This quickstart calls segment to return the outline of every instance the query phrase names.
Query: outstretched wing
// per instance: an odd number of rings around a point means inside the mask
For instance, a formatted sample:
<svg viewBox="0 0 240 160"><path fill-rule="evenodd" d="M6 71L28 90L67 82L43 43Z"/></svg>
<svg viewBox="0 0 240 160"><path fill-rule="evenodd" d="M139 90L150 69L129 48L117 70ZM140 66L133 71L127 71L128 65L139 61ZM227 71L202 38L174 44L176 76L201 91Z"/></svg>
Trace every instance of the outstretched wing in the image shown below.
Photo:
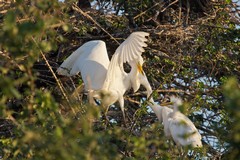
<svg viewBox="0 0 240 160"><path fill-rule="evenodd" d="M100 40L93 40L95 41L90 41L86 43L80 47L67 58L61 65L58 69L57 72L58 74L63 75L70 76L78 74L80 71L87 90L92 89L96 90L101 89L105 80L109 63L109 59L107 53L105 42L104 42Z"/></svg>
<svg viewBox="0 0 240 160"><path fill-rule="evenodd" d="M143 47L147 47L147 44L145 42L147 41L146 36L150 35L148 34L150 33L142 32L134 32L119 46L115 52L115 54L118 54L119 58L119 64L120 64L132 61L132 60L137 59L141 56L142 52L144 52L145 51Z"/></svg>
<svg viewBox="0 0 240 160"><path fill-rule="evenodd" d="M145 42L147 41L146 36L150 35L148 34L150 33L142 32L134 32L117 48L113 56L109 65L106 79L105 83L105 87L108 87L109 84L114 81L114 79L120 75L120 71L121 69L121 74L124 74L125 73L123 69L123 63L130 62L132 62L141 58L142 58L141 55L143 51L144 53L144 47L148 46L147 45ZM119 75L115 75L118 74L119 74Z"/></svg>

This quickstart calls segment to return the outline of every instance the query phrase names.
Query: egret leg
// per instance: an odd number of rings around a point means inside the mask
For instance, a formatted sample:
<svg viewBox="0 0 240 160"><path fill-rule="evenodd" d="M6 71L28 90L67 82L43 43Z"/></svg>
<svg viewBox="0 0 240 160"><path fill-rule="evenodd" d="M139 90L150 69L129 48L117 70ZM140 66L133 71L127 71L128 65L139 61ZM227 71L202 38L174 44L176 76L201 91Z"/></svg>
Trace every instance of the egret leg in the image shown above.
<svg viewBox="0 0 240 160"><path fill-rule="evenodd" d="M126 125L126 120L124 108L124 98L123 97L119 99L120 106L123 116L125 127Z"/></svg>
<svg viewBox="0 0 240 160"><path fill-rule="evenodd" d="M104 113L105 118L107 123L109 122L109 120L107 116L108 110L110 106L111 105L107 106L107 107Z"/></svg>

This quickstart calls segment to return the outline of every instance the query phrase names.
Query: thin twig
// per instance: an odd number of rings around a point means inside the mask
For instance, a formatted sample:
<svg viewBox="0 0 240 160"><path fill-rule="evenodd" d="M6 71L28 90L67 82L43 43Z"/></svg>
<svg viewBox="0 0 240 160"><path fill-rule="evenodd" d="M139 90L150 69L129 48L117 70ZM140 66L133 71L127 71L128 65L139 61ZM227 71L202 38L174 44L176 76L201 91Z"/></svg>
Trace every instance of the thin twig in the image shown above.
<svg viewBox="0 0 240 160"><path fill-rule="evenodd" d="M147 14L145 13L151 10L155 7L160 4L159 2L153 5L153 6L142 12L134 17L132 18L135 19L136 19L141 16L145 14Z"/></svg>
<svg viewBox="0 0 240 160"><path fill-rule="evenodd" d="M76 115L76 111L71 107L69 99L67 95L64 90L64 88L62 84L57 77L49 63L46 57L42 51L34 38L32 37L33 42L36 44L39 49L40 52L42 57L43 57L44 60L52 74L57 83L58 86L62 94L66 100L74 115Z"/></svg>
<svg viewBox="0 0 240 160"><path fill-rule="evenodd" d="M182 1L180 0L179 3L179 10L178 21L179 19L178 24L181 24L182 10Z"/></svg>
<svg viewBox="0 0 240 160"><path fill-rule="evenodd" d="M3 52L1 51L0 50L0 55L1 55L11 61L9 62L11 63L17 67L19 67L17 68L21 71L24 71L26 69L20 65L14 60L9 56Z"/></svg>
<svg viewBox="0 0 240 160"><path fill-rule="evenodd" d="M189 0L187 0L187 11L186 20L186 24L188 24L190 11L190 4Z"/></svg>
<svg viewBox="0 0 240 160"><path fill-rule="evenodd" d="M173 89L167 89L163 90L161 89L157 89L152 92L163 93L181 93L190 94L186 92L186 91L178 89L177 90ZM131 94L128 95L130 96L136 96L143 95L147 92L143 91L145 92L139 92ZM137 102L131 101L135 103Z"/></svg>
<svg viewBox="0 0 240 160"><path fill-rule="evenodd" d="M149 11L153 9L155 7L161 3L159 2L155 4L151 7L137 15L132 19L136 19L141 16L145 14ZM159 12L163 12L172 5L178 2L178 0L175 0L175 1L171 3L166 7Z"/></svg>
<svg viewBox="0 0 240 160"><path fill-rule="evenodd" d="M62 84L57 77L53 70L44 54L36 41L33 37L31 37L34 43L35 43L38 48L40 52L40 53L49 69L57 83L58 86L61 92L66 100L74 115L75 117L76 115L76 111L71 107L69 99L67 96L67 95L64 90L64 88ZM20 20L18 19L17 19L18 21Z"/></svg>
<svg viewBox="0 0 240 160"><path fill-rule="evenodd" d="M163 12L172 5L178 2L178 0L175 0L175 1L171 3L166 7L162 10L160 11Z"/></svg>
<svg viewBox="0 0 240 160"><path fill-rule="evenodd" d="M125 97L123 98L129 101L139 105L141 103L137 101L132 99L133 98L127 97ZM143 94L138 94L141 95Z"/></svg>
<svg viewBox="0 0 240 160"><path fill-rule="evenodd" d="M98 27L108 35L109 35L111 39L112 39L119 45L120 44L117 40L116 38L115 38L107 31L97 22L88 14L80 9L76 4L73 4L73 9L78 12L80 13L84 16L90 20Z"/></svg>

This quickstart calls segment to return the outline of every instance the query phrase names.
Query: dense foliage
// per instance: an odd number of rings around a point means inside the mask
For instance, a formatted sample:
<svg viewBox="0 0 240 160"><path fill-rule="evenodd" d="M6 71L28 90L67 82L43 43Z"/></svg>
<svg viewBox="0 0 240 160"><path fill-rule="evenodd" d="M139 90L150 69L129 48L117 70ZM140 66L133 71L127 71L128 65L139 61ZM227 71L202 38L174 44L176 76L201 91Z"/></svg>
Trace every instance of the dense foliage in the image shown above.
<svg viewBox="0 0 240 160"><path fill-rule="evenodd" d="M129 1L115 0L105 0L91 1L91 9L87 0L65 0L64 2L55 0L6 0L0 2L0 159L134 159L200 159L207 157L214 159L240 159L240 131L240 43L239 38L240 10L238 1L222 0L198 0L194 1L186 0L135 0ZM127 121L128 125L124 126L122 114L117 104L109 109L110 123L106 123L102 116L102 108L90 105L86 96L81 92L82 82L80 75L70 78L56 75L55 71L61 62L77 48L85 42L94 39L100 39L106 41L109 54L112 55L117 47L132 31L140 31L150 32L148 47L143 55L145 60L144 69L154 90L154 99L162 102L167 95L177 95L185 101L183 111L194 123L203 137L204 148L192 150L177 148L173 141L166 139L163 132L163 125L159 123L155 114L147 107L146 96L142 88L138 93L128 92L125 97Z"/></svg>

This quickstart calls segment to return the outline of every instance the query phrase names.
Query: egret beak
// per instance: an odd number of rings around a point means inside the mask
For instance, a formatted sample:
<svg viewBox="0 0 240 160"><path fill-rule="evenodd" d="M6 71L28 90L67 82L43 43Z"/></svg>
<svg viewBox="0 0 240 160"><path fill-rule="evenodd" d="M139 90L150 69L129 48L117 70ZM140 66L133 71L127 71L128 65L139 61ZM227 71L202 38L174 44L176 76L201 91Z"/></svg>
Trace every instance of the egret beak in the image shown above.
<svg viewBox="0 0 240 160"><path fill-rule="evenodd" d="M142 67L140 63L138 61L137 66L137 68L139 72L143 75L144 75L144 72Z"/></svg>
<svg viewBox="0 0 240 160"><path fill-rule="evenodd" d="M165 102L159 105L163 106L166 106L173 105L173 102Z"/></svg>

